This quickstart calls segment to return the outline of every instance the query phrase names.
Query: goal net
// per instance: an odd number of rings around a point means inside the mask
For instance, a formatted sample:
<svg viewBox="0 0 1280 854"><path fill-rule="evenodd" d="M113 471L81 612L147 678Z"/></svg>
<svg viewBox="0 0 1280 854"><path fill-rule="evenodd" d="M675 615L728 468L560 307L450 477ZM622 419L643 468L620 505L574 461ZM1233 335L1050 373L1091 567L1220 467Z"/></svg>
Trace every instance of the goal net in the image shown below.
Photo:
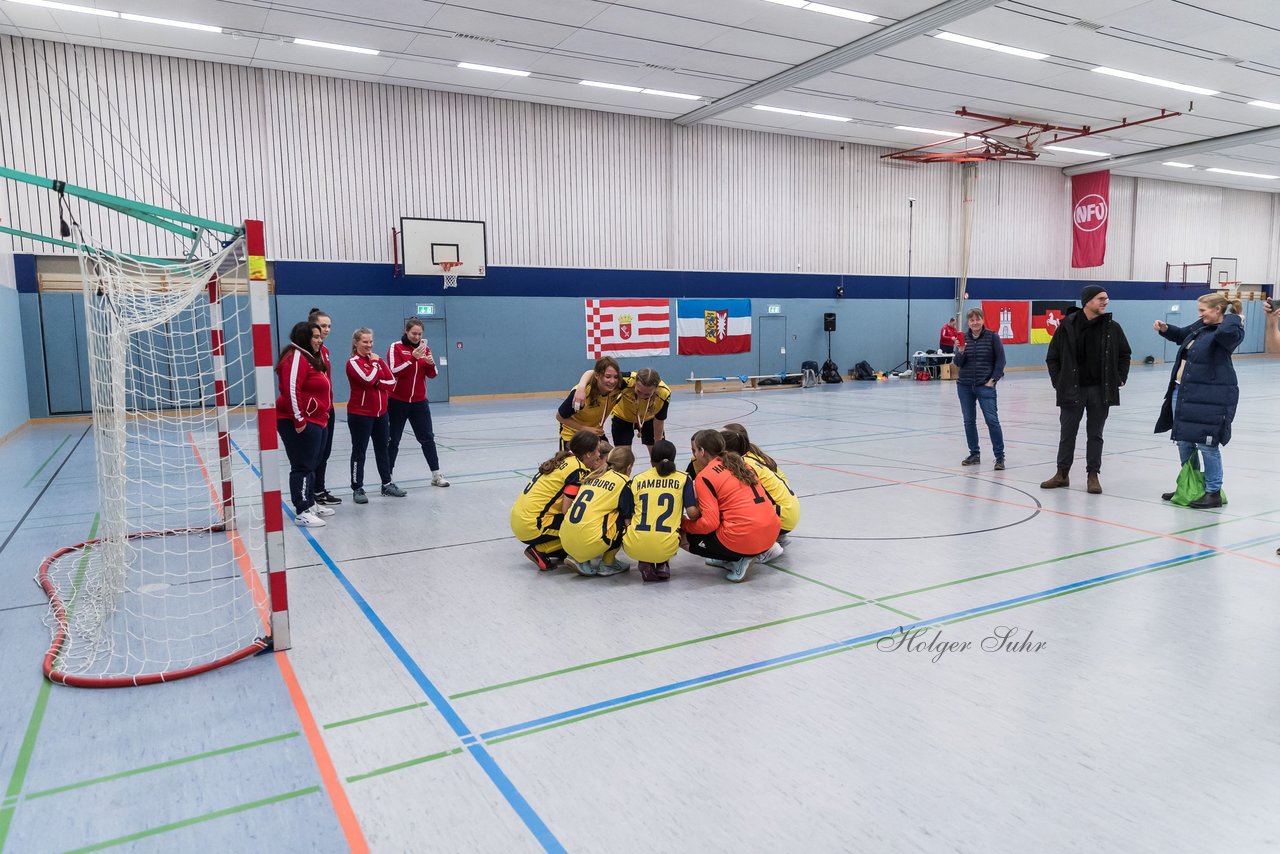
<svg viewBox="0 0 1280 854"><path fill-rule="evenodd" d="M43 665L50 679L68 684L101 687L169 681L244 658L270 646L270 600L267 592L264 487L251 461L259 460L258 402L249 260L243 233L210 256L182 263L150 262L104 250L87 234L77 233L85 310L99 512L90 541L59 550L42 565L38 579L51 600L47 619L54 638Z"/></svg>

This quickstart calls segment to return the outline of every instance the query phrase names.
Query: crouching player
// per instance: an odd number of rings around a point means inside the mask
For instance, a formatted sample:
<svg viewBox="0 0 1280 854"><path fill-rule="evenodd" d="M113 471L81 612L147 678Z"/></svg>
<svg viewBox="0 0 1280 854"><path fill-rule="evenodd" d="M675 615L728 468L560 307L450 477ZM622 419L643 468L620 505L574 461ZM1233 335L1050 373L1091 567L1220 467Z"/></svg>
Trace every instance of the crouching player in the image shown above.
<svg viewBox="0 0 1280 854"><path fill-rule="evenodd" d="M650 457L652 467L634 478L623 492L619 505L619 513L625 526L623 545L627 553L636 559L644 581L667 581L670 576L669 562L679 549L681 519L697 519L700 513L692 480L685 473L677 471L675 466L676 448L673 443L663 439L654 442Z"/></svg>
<svg viewBox="0 0 1280 854"><path fill-rule="evenodd" d="M527 546L524 555L542 571L550 570L554 563L565 556L560 539L560 530L565 514L577 495L582 477L598 467L600 461L598 449L600 440L597 434L586 429L576 433L567 443L568 447L540 465L538 472L517 498L509 516L512 533Z"/></svg>
<svg viewBox="0 0 1280 854"><path fill-rule="evenodd" d="M622 529L619 517L619 500L629 481L635 455L629 448L621 447L611 450L604 464L588 475L583 476L576 496L568 510L560 531L562 545L567 555L565 562L583 575L607 576L627 571L629 567L617 557L622 544Z"/></svg>

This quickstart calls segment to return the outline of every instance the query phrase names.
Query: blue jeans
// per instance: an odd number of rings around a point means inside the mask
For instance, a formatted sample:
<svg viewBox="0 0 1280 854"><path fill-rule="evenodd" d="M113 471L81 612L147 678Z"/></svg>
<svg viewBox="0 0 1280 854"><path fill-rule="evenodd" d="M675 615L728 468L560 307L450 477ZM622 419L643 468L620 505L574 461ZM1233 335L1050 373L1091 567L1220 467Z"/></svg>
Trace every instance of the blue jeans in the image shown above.
<svg viewBox="0 0 1280 854"><path fill-rule="evenodd" d="M1205 477L1205 492L1217 492L1221 490L1223 481L1223 472L1220 446L1186 441L1176 441L1181 462L1185 464L1189 459L1192 463L1193 468L1202 469ZM1178 388L1176 385L1171 398L1175 424L1177 419ZM1196 456L1197 449L1203 462L1202 467Z"/></svg>
<svg viewBox="0 0 1280 854"><path fill-rule="evenodd" d="M976 422L976 410L980 405L990 436L995 459L1004 459L1004 446L1002 430L998 418L996 389L983 384L975 385L957 382L957 391L961 407L965 432L970 455L979 454L979 440Z"/></svg>

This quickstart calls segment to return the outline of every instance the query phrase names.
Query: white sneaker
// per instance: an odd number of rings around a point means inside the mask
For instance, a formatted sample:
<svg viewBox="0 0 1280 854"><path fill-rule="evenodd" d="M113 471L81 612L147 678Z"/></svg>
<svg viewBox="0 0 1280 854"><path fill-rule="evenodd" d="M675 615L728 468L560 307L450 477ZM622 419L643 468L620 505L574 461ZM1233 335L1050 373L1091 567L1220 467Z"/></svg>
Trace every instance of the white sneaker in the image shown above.
<svg viewBox="0 0 1280 854"><path fill-rule="evenodd" d="M450 485L449 481L445 478L443 474L439 472L434 472L431 483L434 487L449 487Z"/></svg>
<svg viewBox="0 0 1280 854"><path fill-rule="evenodd" d="M757 557L757 560L764 563L774 560L780 557L784 554L784 548L779 544L775 543L768 550Z"/></svg>
<svg viewBox="0 0 1280 854"><path fill-rule="evenodd" d="M310 510L308 510L297 514L295 519L296 523L299 527L322 527L326 526L326 522Z"/></svg>
<svg viewBox="0 0 1280 854"><path fill-rule="evenodd" d="M336 511L332 508L318 504L314 505L306 511L320 517L327 517L335 515Z"/></svg>

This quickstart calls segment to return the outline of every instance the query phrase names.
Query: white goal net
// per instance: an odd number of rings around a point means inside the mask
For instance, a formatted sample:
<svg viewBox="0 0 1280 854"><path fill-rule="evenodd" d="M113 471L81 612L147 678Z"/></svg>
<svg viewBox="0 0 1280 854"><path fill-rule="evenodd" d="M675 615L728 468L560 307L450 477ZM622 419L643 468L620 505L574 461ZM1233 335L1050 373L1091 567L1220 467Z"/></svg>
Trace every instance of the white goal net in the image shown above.
<svg viewBox="0 0 1280 854"><path fill-rule="evenodd" d="M145 262L96 247L89 236L77 233L84 292L99 507L95 533L87 543L60 550L42 565L39 578L51 600L48 620L54 637L44 668L53 681L89 686L141 684L179 678L254 654L267 645L269 608L265 585L262 488L252 462L258 460L257 404L244 237L238 238L211 257L175 264Z"/></svg>

